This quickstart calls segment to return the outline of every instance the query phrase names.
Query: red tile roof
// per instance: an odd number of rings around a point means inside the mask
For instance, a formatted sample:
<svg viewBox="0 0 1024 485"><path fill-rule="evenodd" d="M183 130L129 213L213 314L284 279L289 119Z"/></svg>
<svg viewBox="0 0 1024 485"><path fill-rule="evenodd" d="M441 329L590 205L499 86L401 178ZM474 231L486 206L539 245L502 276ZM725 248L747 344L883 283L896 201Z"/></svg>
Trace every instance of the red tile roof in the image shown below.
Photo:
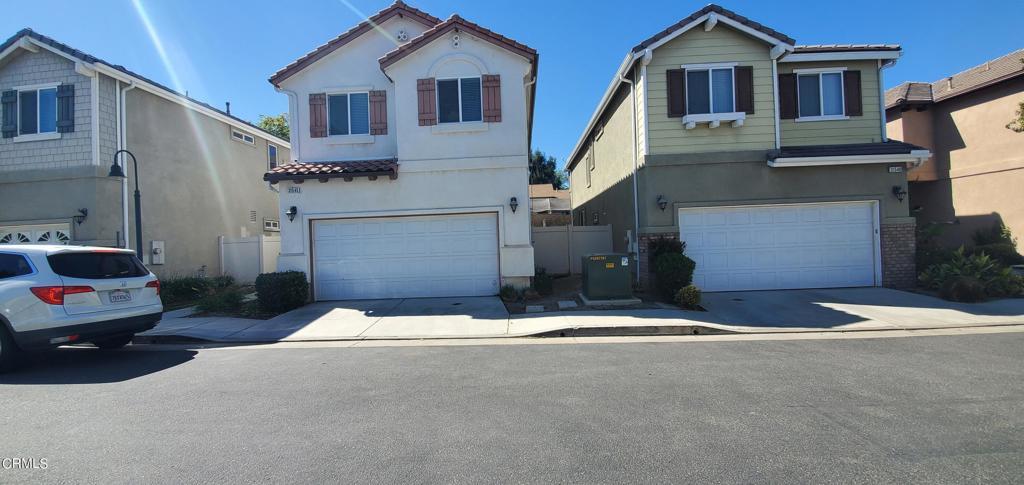
<svg viewBox="0 0 1024 485"><path fill-rule="evenodd" d="M313 63L369 31L379 24L395 16L405 16L428 27L434 26L442 22L439 18L405 4L402 0L396 0L393 4L370 17L337 37L318 47L274 74L270 77L269 82L278 87L287 78L304 69Z"/></svg>
<svg viewBox="0 0 1024 485"><path fill-rule="evenodd" d="M398 166L397 159L376 159L370 160L305 163L291 163L280 165L264 174L263 180L274 183L284 180L297 180L316 179L323 181L333 178L344 178L348 181L355 177L368 177L372 180L380 176L387 176L391 179L397 178Z"/></svg>
<svg viewBox="0 0 1024 485"><path fill-rule="evenodd" d="M514 40L496 33L477 24L468 21L457 15L453 15L446 20L434 26L415 38L391 51L379 59L381 68L384 69L440 36L452 30L464 30L493 44L527 58L532 64L536 65L537 57L537 51L525 45Z"/></svg>

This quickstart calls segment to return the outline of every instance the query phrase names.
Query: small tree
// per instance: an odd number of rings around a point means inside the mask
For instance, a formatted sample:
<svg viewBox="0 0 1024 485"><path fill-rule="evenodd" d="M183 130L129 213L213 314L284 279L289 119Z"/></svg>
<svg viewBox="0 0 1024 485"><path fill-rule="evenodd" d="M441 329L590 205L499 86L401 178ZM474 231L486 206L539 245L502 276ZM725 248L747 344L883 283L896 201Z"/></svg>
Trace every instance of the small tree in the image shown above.
<svg viewBox="0 0 1024 485"><path fill-rule="evenodd" d="M554 157L548 156L539 150L535 150L530 154L529 165L529 184L550 184L557 189L561 189L565 187L566 180L564 172L557 169L557 162Z"/></svg>
<svg viewBox="0 0 1024 485"><path fill-rule="evenodd" d="M260 115L257 125L264 130L280 138L287 140L290 138L290 130L286 114L281 114L276 116Z"/></svg>

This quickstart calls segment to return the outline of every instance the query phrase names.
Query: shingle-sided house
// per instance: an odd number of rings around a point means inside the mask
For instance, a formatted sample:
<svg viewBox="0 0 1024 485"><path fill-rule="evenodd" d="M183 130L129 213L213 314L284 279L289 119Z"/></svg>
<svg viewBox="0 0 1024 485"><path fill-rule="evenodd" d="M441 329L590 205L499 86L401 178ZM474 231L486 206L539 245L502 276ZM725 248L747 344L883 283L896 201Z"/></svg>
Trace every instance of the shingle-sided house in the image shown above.
<svg viewBox="0 0 1024 485"><path fill-rule="evenodd" d="M260 177L268 167L289 159L289 143L231 114L177 92L125 68L93 56L26 28L0 45L0 85L3 125L0 140L0 243L59 243L136 248L133 196L136 180L141 191L143 259L160 277L201 274L216 275L222 272L219 236L240 237L275 233L277 224L277 196ZM122 155L128 179L108 176L116 151L126 149L137 158L140 173L136 175L130 156Z"/></svg>
<svg viewBox="0 0 1024 485"><path fill-rule="evenodd" d="M538 57L534 49L454 15L445 21L398 1L274 74L269 81L289 97L294 163L279 166L264 176L281 189L282 243L279 268L306 271L316 300L335 300L410 297L495 295L502 285L526 286L534 273L528 186L528 158Z"/></svg>
<svg viewBox="0 0 1024 485"><path fill-rule="evenodd" d="M687 254L697 262L695 283L707 291L873 286L905 287L914 285L914 220L908 212L906 169L929 157L926 149L887 139L882 106L882 72L900 57L899 45L798 45L790 36L716 5L710 5L667 27L652 26L653 36L637 44L626 55L568 160L575 225L612 224L615 250L638 254L638 279L645 284L650 267L646 252L649 239L663 236L684 240Z"/></svg>

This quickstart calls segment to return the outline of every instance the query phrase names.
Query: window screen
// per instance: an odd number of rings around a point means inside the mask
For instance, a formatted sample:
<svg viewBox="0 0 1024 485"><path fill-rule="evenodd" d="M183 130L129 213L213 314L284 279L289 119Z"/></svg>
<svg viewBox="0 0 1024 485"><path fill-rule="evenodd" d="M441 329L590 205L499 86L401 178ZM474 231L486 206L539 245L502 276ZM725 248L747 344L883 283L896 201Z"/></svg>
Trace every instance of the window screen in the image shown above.
<svg viewBox="0 0 1024 485"><path fill-rule="evenodd" d="M819 81L817 73L809 75L798 75L799 106L799 117L817 116L821 116L820 91Z"/></svg>
<svg viewBox="0 0 1024 485"><path fill-rule="evenodd" d="M462 107L462 122L482 121L481 84L480 78L465 78L461 79Z"/></svg>
<svg viewBox="0 0 1024 485"><path fill-rule="evenodd" d="M349 135L348 105L348 95L344 94L332 95L328 96L329 128L329 135Z"/></svg>
<svg viewBox="0 0 1024 485"><path fill-rule="evenodd" d="M350 128L351 134L369 134L369 116L368 93L353 93L349 95L351 128Z"/></svg>
<svg viewBox="0 0 1024 485"><path fill-rule="evenodd" d="M458 80L442 80L437 82L438 110L438 119L440 123L454 123L460 121L459 90L459 85Z"/></svg>

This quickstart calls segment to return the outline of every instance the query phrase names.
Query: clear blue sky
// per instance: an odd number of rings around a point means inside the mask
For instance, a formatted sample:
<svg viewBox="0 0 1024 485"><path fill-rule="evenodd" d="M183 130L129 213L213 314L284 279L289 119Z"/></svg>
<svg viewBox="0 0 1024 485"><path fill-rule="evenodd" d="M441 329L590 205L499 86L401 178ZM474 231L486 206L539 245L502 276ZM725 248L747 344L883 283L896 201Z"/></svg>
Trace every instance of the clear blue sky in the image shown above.
<svg viewBox="0 0 1024 485"><path fill-rule="evenodd" d="M362 20L349 6L369 16L391 3L387 0L200 1L196 0L140 0L162 42L170 65L166 67L131 0L104 0L76 1L34 0L6 10L0 18L0 33L6 38L25 26L160 82L188 90L192 96L218 106L231 100L233 113L247 119L287 111L287 100L266 81L271 73ZM614 72L630 47L706 4L702 1L650 0L641 3L645 8L625 9L633 3L617 0L491 0L485 1L407 0L412 5L444 19L453 12L537 49L541 56L533 145L564 162ZM884 75L887 88L906 80L933 81L1022 47L1020 33L1024 2L905 1L819 2L727 1L721 5L792 36L800 43L898 43L904 47L904 57Z"/></svg>

